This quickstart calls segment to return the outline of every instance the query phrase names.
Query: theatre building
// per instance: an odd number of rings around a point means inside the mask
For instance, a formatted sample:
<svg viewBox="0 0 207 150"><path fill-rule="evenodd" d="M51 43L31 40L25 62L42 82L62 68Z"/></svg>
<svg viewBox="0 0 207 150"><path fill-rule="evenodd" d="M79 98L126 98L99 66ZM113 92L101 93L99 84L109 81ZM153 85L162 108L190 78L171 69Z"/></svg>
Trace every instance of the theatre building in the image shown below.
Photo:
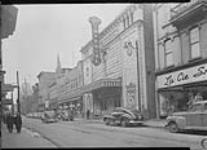
<svg viewBox="0 0 207 150"><path fill-rule="evenodd" d="M195 99L199 96L201 99L199 100L207 100L207 0L194 0L190 3L174 4L156 4L154 11L154 23L155 45L156 83L155 81L156 89L156 99L157 117L164 118L173 112L188 110L188 103L191 99Z"/></svg>
<svg viewBox="0 0 207 150"><path fill-rule="evenodd" d="M154 44L152 26L152 10L151 5L141 5L138 4L134 5L130 5L104 29L99 34L97 27L101 24L101 20L95 17L90 18L90 22L92 25L92 36L95 38L98 32L98 39L92 39L81 49L83 65L84 81L84 85L82 89L83 95L83 106L85 113L88 109L93 116L103 115L116 107L127 107L132 109L136 109L147 112L152 119L155 114L154 89L155 91L154 82ZM95 50L98 46L100 54ZM95 62L93 55L97 56ZM95 42L99 40L99 44Z"/></svg>

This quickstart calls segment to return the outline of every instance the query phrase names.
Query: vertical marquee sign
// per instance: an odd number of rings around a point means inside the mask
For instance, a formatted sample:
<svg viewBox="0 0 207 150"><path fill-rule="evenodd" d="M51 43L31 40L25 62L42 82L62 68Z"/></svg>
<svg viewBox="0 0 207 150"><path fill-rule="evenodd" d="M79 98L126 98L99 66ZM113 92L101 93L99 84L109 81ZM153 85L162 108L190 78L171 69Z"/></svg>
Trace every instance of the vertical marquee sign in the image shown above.
<svg viewBox="0 0 207 150"><path fill-rule="evenodd" d="M98 18L94 16L95 17L90 17L89 20L90 24L91 22L92 30L92 40L93 48L92 63L96 66L98 66L101 62L101 57L99 45L99 31L98 31L100 23L101 23L101 20Z"/></svg>

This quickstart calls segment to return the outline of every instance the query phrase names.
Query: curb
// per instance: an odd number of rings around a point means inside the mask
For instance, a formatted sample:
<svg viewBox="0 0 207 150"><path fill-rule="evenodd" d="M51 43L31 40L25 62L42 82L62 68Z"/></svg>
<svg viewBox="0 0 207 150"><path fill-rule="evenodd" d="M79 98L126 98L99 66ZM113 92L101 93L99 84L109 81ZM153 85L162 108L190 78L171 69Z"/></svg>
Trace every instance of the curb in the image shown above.
<svg viewBox="0 0 207 150"><path fill-rule="evenodd" d="M25 128L32 131L32 132L36 132L37 133L43 138L51 143L56 147L61 147L61 145L56 142L48 137L46 136L42 133L35 129L30 127L24 126L24 128Z"/></svg>

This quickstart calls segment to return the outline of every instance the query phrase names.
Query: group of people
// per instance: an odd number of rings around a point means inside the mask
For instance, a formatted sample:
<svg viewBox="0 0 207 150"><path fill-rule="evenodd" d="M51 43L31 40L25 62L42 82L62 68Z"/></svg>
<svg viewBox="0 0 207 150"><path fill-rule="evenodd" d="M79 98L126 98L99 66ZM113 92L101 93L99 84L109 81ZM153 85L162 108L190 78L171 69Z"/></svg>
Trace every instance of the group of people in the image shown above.
<svg viewBox="0 0 207 150"><path fill-rule="evenodd" d="M14 132L13 131L14 125L16 128L17 133L20 133L21 132L22 124L22 118L20 114L21 113L17 113L14 115L10 112L4 116L4 122L6 125L9 132L10 133Z"/></svg>

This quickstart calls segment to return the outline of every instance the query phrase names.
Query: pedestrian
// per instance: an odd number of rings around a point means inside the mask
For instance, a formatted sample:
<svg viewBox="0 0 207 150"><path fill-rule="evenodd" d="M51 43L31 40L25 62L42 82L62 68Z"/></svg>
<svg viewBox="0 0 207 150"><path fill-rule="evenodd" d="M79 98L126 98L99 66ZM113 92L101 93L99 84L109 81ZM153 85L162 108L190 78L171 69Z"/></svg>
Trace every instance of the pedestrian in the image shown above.
<svg viewBox="0 0 207 150"><path fill-rule="evenodd" d="M90 110L87 110L86 114L87 116L87 121L89 118L90 114Z"/></svg>
<svg viewBox="0 0 207 150"><path fill-rule="evenodd" d="M21 132L22 124L22 118L19 112L18 112L16 116L14 118L14 123L18 134L19 133Z"/></svg>
<svg viewBox="0 0 207 150"><path fill-rule="evenodd" d="M6 118L7 130L8 128L9 133L12 133L13 131L13 120L14 120L12 115L11 112L9 112Z"/></svg>

